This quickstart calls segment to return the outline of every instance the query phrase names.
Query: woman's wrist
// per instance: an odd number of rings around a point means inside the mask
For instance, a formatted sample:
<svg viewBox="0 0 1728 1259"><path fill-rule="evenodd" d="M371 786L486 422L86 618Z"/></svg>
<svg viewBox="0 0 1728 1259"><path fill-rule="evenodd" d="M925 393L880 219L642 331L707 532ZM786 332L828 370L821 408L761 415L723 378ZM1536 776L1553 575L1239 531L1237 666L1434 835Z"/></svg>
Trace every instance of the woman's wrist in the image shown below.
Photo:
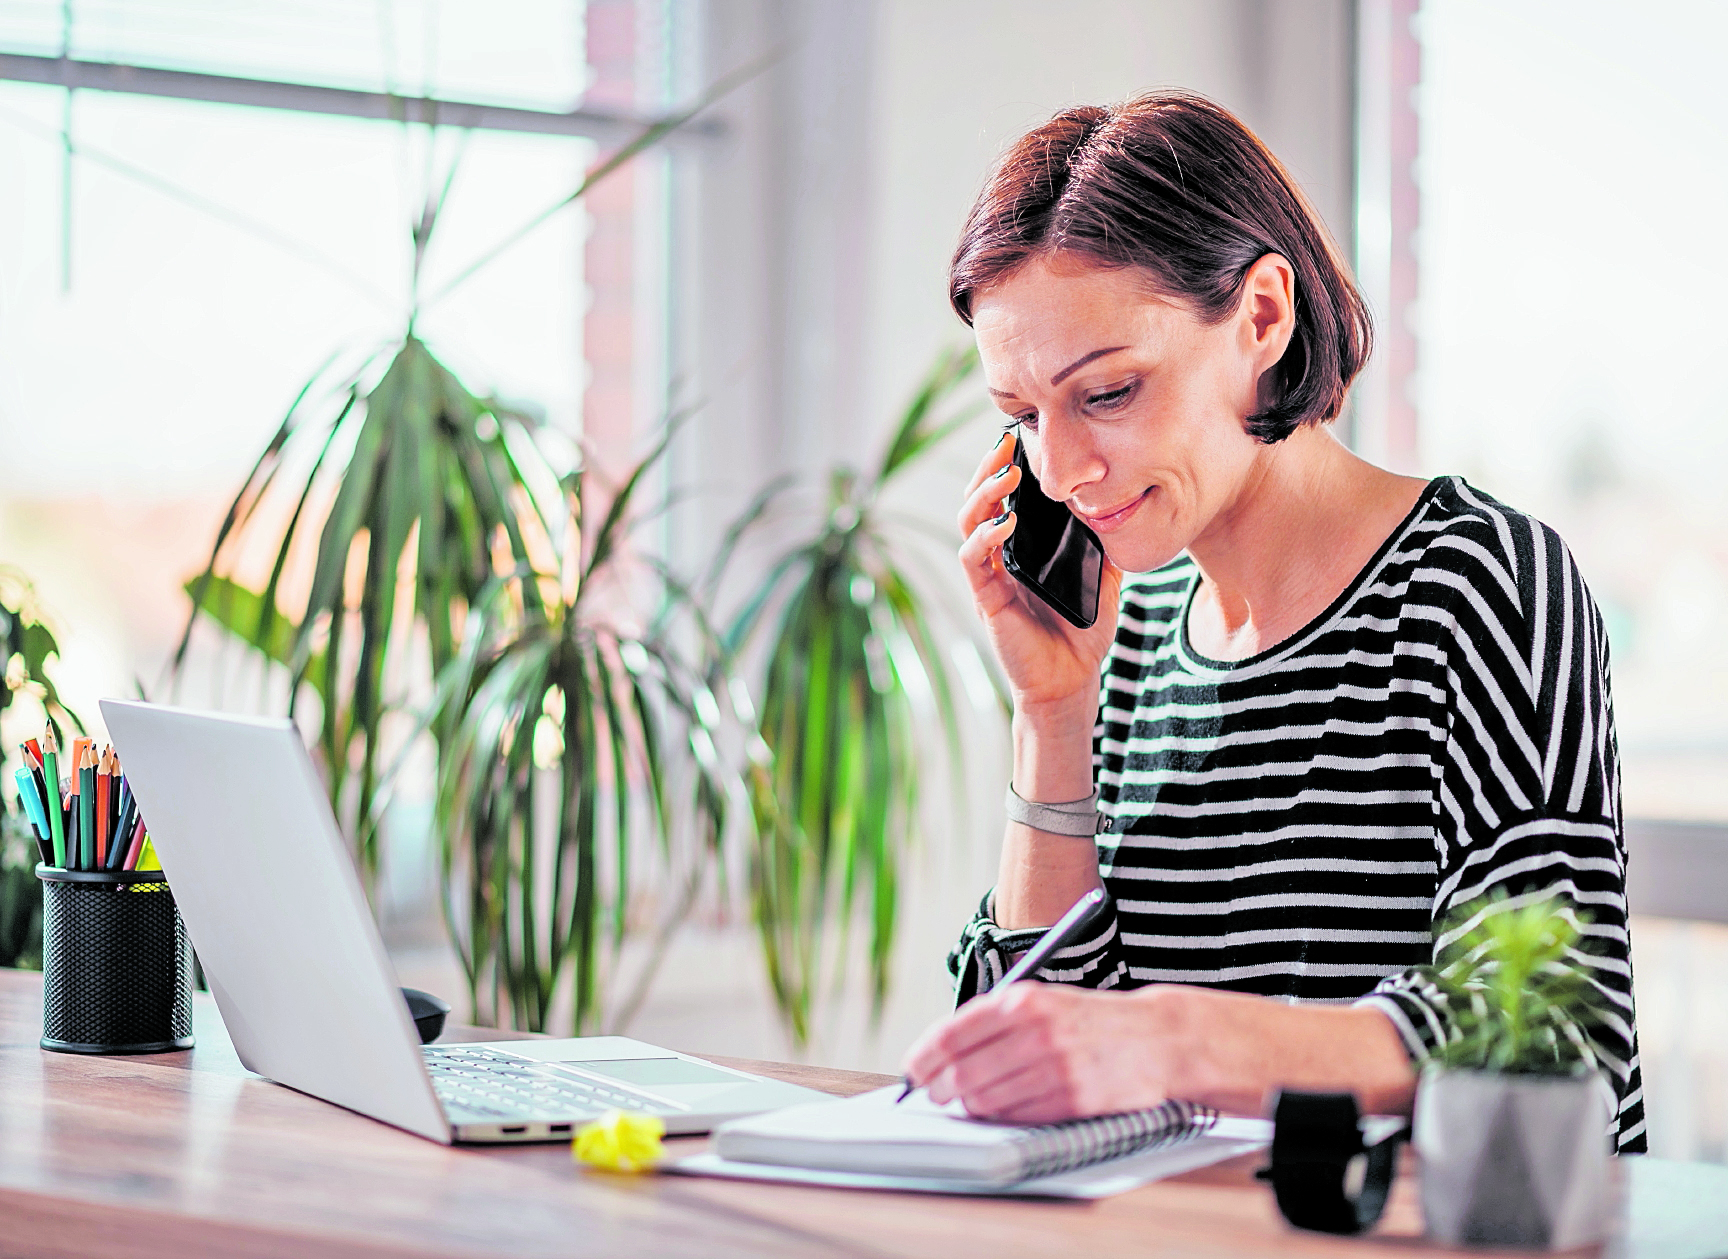
<svg viewBox="0 0 1728 1259"><path fill-rule="evenodd" d="M1092 738L1097 716L1096 693L1068 700L1016 706L1012 725L1013 741L1013 788L1024 800L1042 803L1058 803L1082 799L1093 792Z"/></svg>

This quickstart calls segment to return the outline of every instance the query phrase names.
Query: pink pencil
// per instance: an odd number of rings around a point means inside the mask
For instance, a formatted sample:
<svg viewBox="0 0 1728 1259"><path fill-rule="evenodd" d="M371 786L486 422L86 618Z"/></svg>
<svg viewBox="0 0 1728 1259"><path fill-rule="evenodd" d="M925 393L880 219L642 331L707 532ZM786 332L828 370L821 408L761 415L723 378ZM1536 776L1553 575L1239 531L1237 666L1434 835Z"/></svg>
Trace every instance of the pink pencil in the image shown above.
<svg viewBox="0 0 1728 1259"><path fill-rule="evenodd" d="M124 869L129 871L135 870L139 861L146 836L145 820L140 816L135 824L133 836L125 860Z"/></svg>

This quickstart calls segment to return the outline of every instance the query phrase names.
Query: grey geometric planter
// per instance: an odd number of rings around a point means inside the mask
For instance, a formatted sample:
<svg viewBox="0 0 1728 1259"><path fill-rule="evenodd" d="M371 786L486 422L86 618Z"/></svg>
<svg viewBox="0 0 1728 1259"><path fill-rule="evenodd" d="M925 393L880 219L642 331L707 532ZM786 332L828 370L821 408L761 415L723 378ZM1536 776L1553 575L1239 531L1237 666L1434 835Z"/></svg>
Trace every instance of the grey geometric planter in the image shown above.
<svg viewBox="0 0 1728 1259"><path fill-rule="evenodd" d="M1610 1174L1609 1131L1611 1090L1602 1076L1551 1077L1450 1070L1430 1066L1423 1074L1416 1096L1413 1141L1421 1160L1421 1191L1428 1235L1441 1243L1516 1246L1561 1250L1601 1241L1613 1224L1619 1203Z"/></svg>

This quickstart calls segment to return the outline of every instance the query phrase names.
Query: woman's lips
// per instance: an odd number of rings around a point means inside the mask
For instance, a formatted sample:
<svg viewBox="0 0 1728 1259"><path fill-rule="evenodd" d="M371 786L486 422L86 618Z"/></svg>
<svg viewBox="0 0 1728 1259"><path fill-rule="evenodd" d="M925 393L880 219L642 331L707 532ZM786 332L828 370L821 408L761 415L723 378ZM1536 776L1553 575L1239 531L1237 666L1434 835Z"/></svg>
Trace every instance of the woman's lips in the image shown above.
<svg viewBox="0 0 1728 1259"><path fill-rule="evenodd" d="M1105 513L1094 515L1077 508L1076 513L1096 532L1101 534L1113 532L1123 527L1135 513L1141 505L1145 503L1157 487L1153 486L1125 504Z"/></svg>

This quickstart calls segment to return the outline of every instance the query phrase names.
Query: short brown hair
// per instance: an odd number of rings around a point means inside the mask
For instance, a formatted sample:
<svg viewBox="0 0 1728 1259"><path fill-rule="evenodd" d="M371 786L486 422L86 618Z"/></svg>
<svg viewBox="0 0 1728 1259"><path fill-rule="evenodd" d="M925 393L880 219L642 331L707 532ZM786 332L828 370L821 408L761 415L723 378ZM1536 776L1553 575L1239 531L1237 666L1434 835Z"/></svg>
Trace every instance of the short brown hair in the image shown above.
<svg viewBox="0 0 1728 1259"><path fill-rule="evenodd" d="M998 164L968 216L949 271L952 307L970 325L974 296L1039 255L1078 254L1099 266L1143 268L1161 296L1182 301L1207 323L1219 323L1235 309L1246 273L1259 258L1275 252L1290 261L1295 273L1295 326L1289 348L1275 369L1276 400L1247 421L1247 431L1265 443L1280 441L1301 425L1333 420L1371 350L1372 328L1367 308L1318 216L1279 161L1237 117L1202 96L1182 91L1154 91L1118 106L1066 109L1018 140Z"/></svg>

